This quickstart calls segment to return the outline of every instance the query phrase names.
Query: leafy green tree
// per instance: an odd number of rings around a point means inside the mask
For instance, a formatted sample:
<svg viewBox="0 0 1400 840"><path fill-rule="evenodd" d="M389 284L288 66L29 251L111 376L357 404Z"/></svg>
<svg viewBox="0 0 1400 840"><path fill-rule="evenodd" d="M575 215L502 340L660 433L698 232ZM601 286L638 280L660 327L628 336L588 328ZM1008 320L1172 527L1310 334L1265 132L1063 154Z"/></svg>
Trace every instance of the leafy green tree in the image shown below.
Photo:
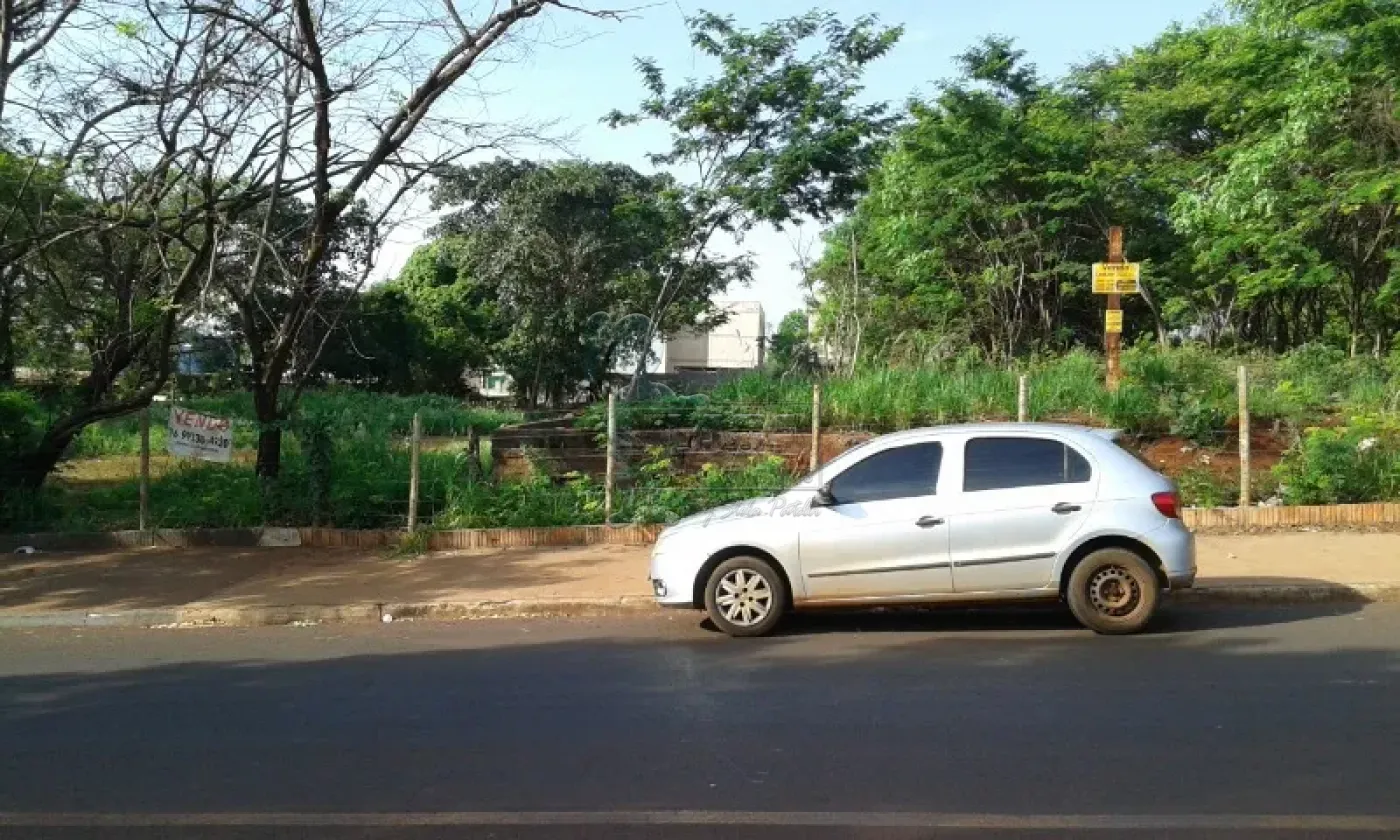
<svg viewBox="0 0 1400 840"><path fill-rule="evenodd" d="M1393 100L1400 77L1400 5L1394 0L1238 0L1228 15L1169 30L1145 46L1077 68L1060 81L1044 80L1005 40L989 39L960 58L963 74L928 102L918 102L871 179L871 192L851 218L829 233L826 256L813 272L822 302L819 330L844 358L872 352L893 359L909 348L940 353L970 342L1000 357L1099 342L1102 304L1088 293L1089 263L1101 259L1107 226L1126 227L1128 257L1145 264L1143 294L1126 299L1129 330L1150 331L1162 342L1174 328L1281 350L1319 340L1382 352L1400 323L1400 224L1400 119Z"/></svg>
<svg viewBox="0 0 1400 840"><path fill-rule="evenodd" d="M780 375L793 374L810 375L820 370L820 359L808 333L808 320L805 311L795 310L786 314L771 339L768 351L767 362L770 368Z"/></svg>
<svg viewBox="0 0 1400 840"><path fill-rule="evenodd" d="M612 368L621 360L649 354L651 332L666 333L716 316L710 296L747 277L747 259L696 258L686 250L697 221L670 176L644 176L623 165L580 162L537 164L501 160L443 174L434 197L439 206L450 208L437 232L461 257L455 268L458 276L495 292L495 312L501 338L492 348L490 357L513 377L519 396L527 403L569 401L583 382L599 394ZM692 279L656 322L646 315L647 306L683 260Z"/></svg>
<svg viewBox="0 0 1400 840"><path fill-rule="evenodd" d="M902 29L882 27L874 16L861 17L848 26L830 12L816 11L774 22L752 31L739 28L731 18L704 12L688 19L693 47L720 66L715 76L671 87L656 61L640 58L637 65L648 94L635 114L613 113L606 120L615 127L655 119L671 130L671 149L650 157L659 166L680 168L695 178L683 197L694 222L683 252L692 256L671 266L650 309L644 347L666 321L668 310L696 284L695 270L721 231L739 237L758 224L785 225L808 217L827 222L855 204L895 122L884 103L860 103L864 69L895 46ZM645 374L646 358L638 358L630 390L635 391Z"/></svg>
<svg viewBox="0 0 1400 840"><path fill-rule="evenodd" d="M979 342L989 353L1008 356L1039 348L1057 348L1089 335L1091 300L1081 279L1102 239L1103 199L1089 171L1097 141L1092 108L1084 99L1044 84L1008 41L993 38L960 56L963 78L947 85L933 102L913 104L910 123L898 133L856 215L830 236L824 262L818 269L825 305L823 328L832 332L844 309L857 306L866 310L862 342L882 353L913 332L956 329Z"/></svg>
<svg viewBox="0 0 1400 840"><path fill-rule="evenodd" d="M464 372L488 365L492 346L503 337L503 323L498 310L497 289L475 281L464 261L462 239L447 237L417 248L396 279L363 292L344 318L344 328L331 341L322 364L323 370L338 380L380 390L401 393L423 392L456 394L465 392Z"/></svg>

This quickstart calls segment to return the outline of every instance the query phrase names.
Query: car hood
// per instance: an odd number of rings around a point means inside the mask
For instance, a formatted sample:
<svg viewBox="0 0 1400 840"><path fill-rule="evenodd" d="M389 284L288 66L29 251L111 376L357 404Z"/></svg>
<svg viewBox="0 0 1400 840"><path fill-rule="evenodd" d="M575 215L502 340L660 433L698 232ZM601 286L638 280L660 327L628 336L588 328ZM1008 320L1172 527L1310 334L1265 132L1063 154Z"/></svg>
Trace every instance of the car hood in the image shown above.
<svg viewBox="0 0 1400 840"><path fill-rule="evenodd" d="M809 497L785 494L780 496L761 497L723 505L685 518L668 527L663 533L663 538L682 531L690 531L734 522L765 518L813 515Z"/></svg>

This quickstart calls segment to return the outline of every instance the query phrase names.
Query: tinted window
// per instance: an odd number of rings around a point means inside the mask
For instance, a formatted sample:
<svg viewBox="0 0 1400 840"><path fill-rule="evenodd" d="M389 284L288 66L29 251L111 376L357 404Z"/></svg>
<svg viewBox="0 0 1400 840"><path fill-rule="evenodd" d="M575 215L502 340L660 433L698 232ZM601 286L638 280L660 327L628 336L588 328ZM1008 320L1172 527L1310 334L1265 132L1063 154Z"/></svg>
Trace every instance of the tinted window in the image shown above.
<svg viewBox="0 0 1400 840"><path fill-rule="evenodd" d="M1026 438L982 438L970 440L966 445L964 491L976 491L1087 482L1092 472L1087 461L1074 449L1054 440Z"/></svg>
<svg viewBox="0 0 1400 840"><path fill-rule="evenodd" d="M935 491L942 449L939 443L923 443L889 449L869 456L835 478L829 486L837 504L847 504L933 495Z"/></svg>

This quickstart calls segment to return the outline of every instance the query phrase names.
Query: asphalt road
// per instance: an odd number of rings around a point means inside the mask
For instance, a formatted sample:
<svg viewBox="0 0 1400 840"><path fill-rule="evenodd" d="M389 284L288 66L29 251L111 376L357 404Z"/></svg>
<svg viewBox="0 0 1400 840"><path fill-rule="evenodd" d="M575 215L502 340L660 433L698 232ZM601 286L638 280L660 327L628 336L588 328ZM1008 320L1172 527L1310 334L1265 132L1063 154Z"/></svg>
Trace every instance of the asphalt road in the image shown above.
<svg viewBox="0 0 1400 840"><path fill-rule="evenodd" d="M692 613L628 620L497 621L241 630L36 630L0 635L0 837L379 837L625 838L1229 837L1380 836L1400 830L1400 607L1236 608L1174 607L1150 636L1100 639L1080 630L1060 611L954 612L806 618L777 639L735 641L707 631Z"/></svg>

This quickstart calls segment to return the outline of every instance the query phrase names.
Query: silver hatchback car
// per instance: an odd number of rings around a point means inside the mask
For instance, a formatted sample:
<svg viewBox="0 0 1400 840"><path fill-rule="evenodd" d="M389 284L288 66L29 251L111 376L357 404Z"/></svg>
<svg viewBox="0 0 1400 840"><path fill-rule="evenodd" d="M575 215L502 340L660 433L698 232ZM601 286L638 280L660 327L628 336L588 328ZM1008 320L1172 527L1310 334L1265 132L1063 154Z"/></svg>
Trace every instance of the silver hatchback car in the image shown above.
<svg viewBox="0 0 1400 840"><path fill-rule="evenodd" d="M770 633L788 610L822 607L1064 599L1081 624L1102 634L1126 634L1141 630L1152 617L1164 592L1191 587L1196 575L1194 537L1180 520L1175 485L1117 444L1114 431L1046 424L985 424L921 429L882 436L846 452L780 495L728 505L680 521L659 535L650 562L650 580L657 600L662 606L704 608L718 628L735 637Z"/></svg>

